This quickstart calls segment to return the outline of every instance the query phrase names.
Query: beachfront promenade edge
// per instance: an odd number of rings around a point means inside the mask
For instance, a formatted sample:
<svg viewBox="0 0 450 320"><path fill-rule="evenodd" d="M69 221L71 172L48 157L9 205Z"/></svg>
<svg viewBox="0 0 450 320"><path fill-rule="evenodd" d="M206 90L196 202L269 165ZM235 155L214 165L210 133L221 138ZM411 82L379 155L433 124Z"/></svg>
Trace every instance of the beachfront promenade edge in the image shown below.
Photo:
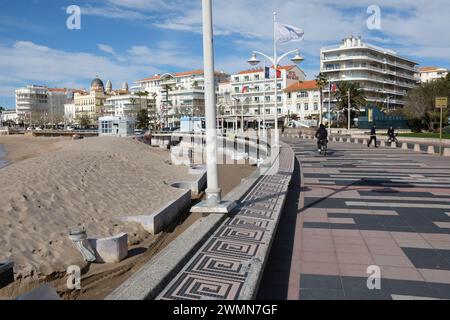
<svg viewBox="0 0 450 320"><path fill-rule="evenodd" d="M105 299L110 300L177 299L177 295L183 299L251 299L255 297L283 207L288 187L292 177L294 162L294 153L288 146L283 144L278 155L270 164L264 163L250 176L243 180L241 184L223 199L238 202L238 206L229 216L212 214L204 217L192 226L176 239L164 250L132 276ZM183 283L187 281L203 289L213 285L217 290L217 294L211 294L210 290L191 292L185 292ZM199 259L213 268L197 268ZM252 143L250 140L240 139L244 143ZM266 155L270 145L264 146ZM191 284L188 289L192 289Z"/></svg>

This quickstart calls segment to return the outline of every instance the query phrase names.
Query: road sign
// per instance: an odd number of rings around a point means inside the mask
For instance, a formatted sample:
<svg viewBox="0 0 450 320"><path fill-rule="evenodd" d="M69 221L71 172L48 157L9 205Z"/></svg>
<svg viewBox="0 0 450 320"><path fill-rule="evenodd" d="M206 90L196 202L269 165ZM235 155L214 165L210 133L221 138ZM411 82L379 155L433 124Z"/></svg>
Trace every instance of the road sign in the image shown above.
<svg viewBox="0 0 450 320"><path fill-rule="evenodd" d="M443 109L447 108L448 102L448 101L447 97L437 97L436 100L436 108L445 108Z"/></svg>

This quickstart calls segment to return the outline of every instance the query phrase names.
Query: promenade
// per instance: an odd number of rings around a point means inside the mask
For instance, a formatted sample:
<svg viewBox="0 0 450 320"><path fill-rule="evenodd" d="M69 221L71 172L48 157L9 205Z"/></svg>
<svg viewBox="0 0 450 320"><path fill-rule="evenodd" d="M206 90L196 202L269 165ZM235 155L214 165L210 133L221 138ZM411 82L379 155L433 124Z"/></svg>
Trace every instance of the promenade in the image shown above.
<svg viewBox="0 0 450 320"><path fill-rule="evenodd" d="M430 299L450 299L450 158L427 154L388 148L369 149L362 144L330 143L328 157L318 156L315 140L294 139L286 138L285 142L293 148L297 159L294 175L278 230L259 290L258 299ZM381 272L381 289L369 290L367 284L369 266L377 266Z"/></svg>

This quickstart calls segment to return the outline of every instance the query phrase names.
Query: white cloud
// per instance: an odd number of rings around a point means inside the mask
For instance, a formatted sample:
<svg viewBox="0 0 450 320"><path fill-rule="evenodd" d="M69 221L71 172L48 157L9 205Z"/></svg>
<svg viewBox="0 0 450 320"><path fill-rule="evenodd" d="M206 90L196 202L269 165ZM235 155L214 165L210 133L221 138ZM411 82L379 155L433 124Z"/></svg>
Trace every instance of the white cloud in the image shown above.
<svg viewBox="0 0 450 320"><path fill-rule="evenodd" d="M103 44L98 44L98 47L101 51L112 54L113 55L115 55L115 50L111 46Z"/></svg>

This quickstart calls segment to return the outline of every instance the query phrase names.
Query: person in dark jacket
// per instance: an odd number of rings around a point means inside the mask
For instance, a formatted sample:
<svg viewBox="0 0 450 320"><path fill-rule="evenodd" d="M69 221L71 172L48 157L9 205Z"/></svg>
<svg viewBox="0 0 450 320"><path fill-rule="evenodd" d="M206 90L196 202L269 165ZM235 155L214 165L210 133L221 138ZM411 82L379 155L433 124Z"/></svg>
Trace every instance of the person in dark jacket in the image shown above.
<svg viewBox="0 0 450 320"><path fill-rule="evenodd" d="M375 147L376 148L378 148L377 144L376 133L376 125L373 125L371 128L370 139L368 145L369 149L372 142L373 141L374 141Z"/></svg>
<svg viewBox="0 0 450 320"><path fill-rule="evenodd" d="M322 142L327 141L328 135L328 133L324 125L322 123L319 128L316 132L315 136L318 140L317 142L318 150L320 151L321 146Z"/></svg>

